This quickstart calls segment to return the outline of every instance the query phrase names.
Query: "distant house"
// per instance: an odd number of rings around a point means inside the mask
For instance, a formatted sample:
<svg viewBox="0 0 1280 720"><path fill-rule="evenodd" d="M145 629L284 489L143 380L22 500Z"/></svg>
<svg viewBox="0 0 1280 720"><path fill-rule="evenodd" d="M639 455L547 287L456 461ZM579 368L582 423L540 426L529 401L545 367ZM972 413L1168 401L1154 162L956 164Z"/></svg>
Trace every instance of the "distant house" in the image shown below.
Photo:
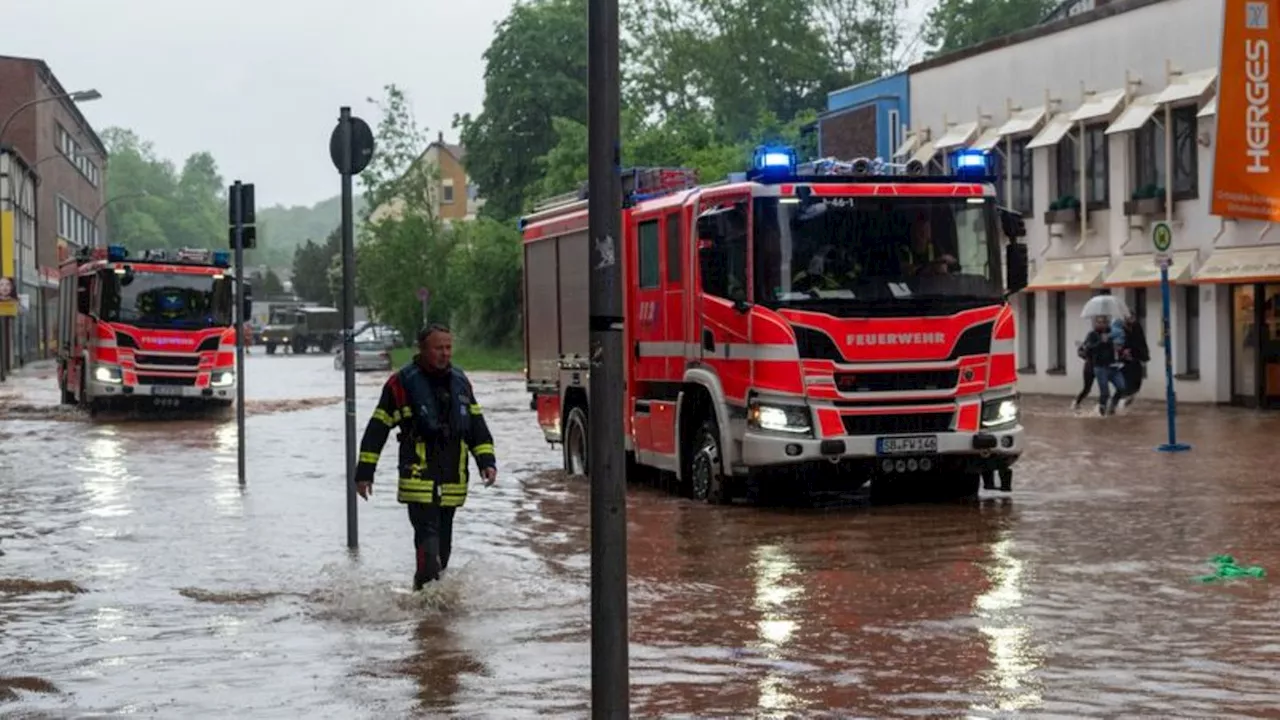
<svg viewBox="0 0 1280 720"><path fill-rule="evenodd" d="M416 162L415 167L432 168L436 175L429 190L429 195L432 212L446 222L473 219L485 201L478 197L474 186L464 168L465 148L459 144L446 143L442 131L435 141L430 144ZM399 213L403 203L396 199L376 209L370 217L375 221Z"/></svg>

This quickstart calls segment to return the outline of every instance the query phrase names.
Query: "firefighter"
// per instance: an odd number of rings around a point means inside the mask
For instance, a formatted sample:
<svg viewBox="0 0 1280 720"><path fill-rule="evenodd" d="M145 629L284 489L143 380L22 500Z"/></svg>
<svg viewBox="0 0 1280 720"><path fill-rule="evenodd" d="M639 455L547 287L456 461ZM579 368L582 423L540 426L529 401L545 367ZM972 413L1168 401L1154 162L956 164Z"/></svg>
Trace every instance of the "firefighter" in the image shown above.
<svg viewBox="0 0 1280 720"><path fill-rule="evenodd" d="M497 475L494 442L465 372L451 364L452 336L448 327L434 323L418 334L418 352L412 362L391 376L385 384L377 406L363 434L356 473L357 493L367 501L371 493L374 473L381 452L392 429L399 429L399 470L398 501L406 505L413 528L417 562L413 589L438 579L450 558L454 515L466 501L469 481L468 450L475 459L487 488L495 482Z"/></svg>
<svg viewBox="0 0 1280 720"><path fill-rule="evenodd" d="M933 224L927 212L920 211L916 214L911 223L908 243L899 246L899 254L904 272L907 276L945 274L949 273L950 267L958 263L953 255L940 253L932 235Z"/></svg>

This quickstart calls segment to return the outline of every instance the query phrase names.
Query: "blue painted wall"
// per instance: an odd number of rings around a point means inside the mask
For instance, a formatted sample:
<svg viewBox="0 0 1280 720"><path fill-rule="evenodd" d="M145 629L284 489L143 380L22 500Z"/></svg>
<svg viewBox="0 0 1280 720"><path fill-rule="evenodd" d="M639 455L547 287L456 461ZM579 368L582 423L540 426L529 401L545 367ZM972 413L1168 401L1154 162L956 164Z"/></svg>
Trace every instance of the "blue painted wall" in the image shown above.
<svg viewBox="0 0 1280 720"><path fill-rule="evenodd" d="M876 135L877 154L888 161L896 147L890 125L890 110L897 110L899 126L910 127L909 107L909 83L906 71L828 93L827 111L820 117L819 122L847 111L855 110L874 104L877 109ZM901 143L901 129L896 142ZM819 146L819 156L824 154Z"/></svg>

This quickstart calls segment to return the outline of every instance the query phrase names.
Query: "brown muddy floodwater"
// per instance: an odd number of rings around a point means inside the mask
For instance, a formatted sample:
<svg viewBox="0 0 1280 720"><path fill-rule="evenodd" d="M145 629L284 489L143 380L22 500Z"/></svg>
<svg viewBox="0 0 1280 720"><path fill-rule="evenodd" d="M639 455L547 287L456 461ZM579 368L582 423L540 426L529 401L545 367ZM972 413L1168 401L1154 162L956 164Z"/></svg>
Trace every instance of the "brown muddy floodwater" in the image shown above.
<svg viewBox="0 0 1280 720"><path fill-rule="evenodd" d="M58 407L49 371L28 371L0 393L0 716L61 718L127 712L174 718L585 717L589 695L587 489L557 473L559 454L540 440L520 377L476 375L476 385L498 441L502 476L494 489L477 488L459 517L454 566L442 585L421 598L407 593L413 559L406 513L394 500L394 472L383 467L373 502L360 505L362 549L354 560L345 551L341 377L327 357L250 356L248 489L237 487L233 417L176 422L97 421ZM1177 457L1153 452L1164 431L1162 410L1149 401L1114 419L1074 417L1057 398L1030 401L1031 450L1018 471L1012 498L989 496L970 504L871 506L858 499L813 509L712 508L641 486L629 497L633 698L636 717L1036 717L1280 717L1280 489L1279 416L1213 409L1184 409L1180 433L1195 449ZM1222 552L1269 570L1267 578L1201 584L1207 559ZM360 426L373 406L382 377L360 378Z"/></svg>

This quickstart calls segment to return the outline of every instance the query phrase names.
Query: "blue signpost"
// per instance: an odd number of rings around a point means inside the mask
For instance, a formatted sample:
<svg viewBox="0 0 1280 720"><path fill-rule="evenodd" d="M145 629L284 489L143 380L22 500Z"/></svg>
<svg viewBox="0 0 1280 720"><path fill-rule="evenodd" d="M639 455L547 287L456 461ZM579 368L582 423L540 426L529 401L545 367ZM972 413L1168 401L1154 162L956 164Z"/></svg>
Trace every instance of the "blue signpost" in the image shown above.
<svg viewBox="0 0 1280 720"><path fill-rule="evenodd" d="M1170 289L1168 268L1171 263L1171 258L1168 252L1172 244L1172 231L1170 225L1164 222L1156 222L1153 228L1152 239L1156 254L1155 259L1160 268L1160 281L1162 301L1162 334L1164 349L1166 385L1166 407L1168 436L1167 442L1157 447L1160 452L1171 452L1190 451L1191 445L1177 442L1176 425L1176 395L1174 384L1172 341L1170 330Z"/></svg>

